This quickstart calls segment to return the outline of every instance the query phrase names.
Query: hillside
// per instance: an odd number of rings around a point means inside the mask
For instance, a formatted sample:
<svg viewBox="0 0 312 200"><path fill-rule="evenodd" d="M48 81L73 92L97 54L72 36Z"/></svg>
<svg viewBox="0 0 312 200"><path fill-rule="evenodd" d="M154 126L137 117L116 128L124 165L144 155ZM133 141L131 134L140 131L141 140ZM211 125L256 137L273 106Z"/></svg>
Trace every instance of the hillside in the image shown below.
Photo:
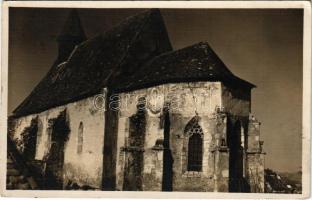
<svg viewBox="0 0 312 200"><path fill-rule="evenodd" d="M276 172L270 169L265 169L265 192L268 193L300 193L302 192L302 188L301 179L302 173L300 172L291 173L289 172L282 173Z"/></svg>

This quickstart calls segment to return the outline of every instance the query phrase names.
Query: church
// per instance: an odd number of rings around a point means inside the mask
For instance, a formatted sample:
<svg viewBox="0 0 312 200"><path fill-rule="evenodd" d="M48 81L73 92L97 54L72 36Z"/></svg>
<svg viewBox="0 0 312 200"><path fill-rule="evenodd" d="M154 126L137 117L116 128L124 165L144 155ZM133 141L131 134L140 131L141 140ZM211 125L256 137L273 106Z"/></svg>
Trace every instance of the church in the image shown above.
<svg viewBox="0 0 312 200"><path fill-rule="evenodd" d="M161 13L158 9L151 9L126 19L110 30L87 40L76 9L71 11L57 40L58 46L58 56L48 72L28 96L14 111L8 120L8 148L11 157L19 155L19 160L25 164L39 189L52 190L164 191L235 192L250 192L259 193L264 192L264 153L262 149L263 141L260 140L260 123L251 113L251 90L256 86L232 74L206 41L173 51ZM11 189L16 189L11 183Z"/></svg>

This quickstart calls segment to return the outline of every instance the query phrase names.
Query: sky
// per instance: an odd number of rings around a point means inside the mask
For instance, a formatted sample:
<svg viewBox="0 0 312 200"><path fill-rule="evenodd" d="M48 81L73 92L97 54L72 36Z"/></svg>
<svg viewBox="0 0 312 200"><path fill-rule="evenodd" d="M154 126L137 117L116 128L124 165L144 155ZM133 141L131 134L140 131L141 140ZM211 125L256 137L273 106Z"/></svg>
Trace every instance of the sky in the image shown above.
<svg viewBox="0 0 312 200"><path fill-rule="evenodd" d="M261 123L261 140L264 140L265 162L265 167L283 172L287 171L292 172L299 171L301 166L302 110L303 20L303 10L296 9L194 9L160 9L164 19L173 48L178 49L206 40L221 59L235 75L252 83L258 87L252 90L252 112ZM57 47L56 38L62 27L69 13L69 9L15 8L10 8L9 19L9 88L8 110L9 114L25 99L50 68L57 55ZM100 32L108 30L125 18L142 11L137 9L78 9L83 27L88 38L93 37Z"/></svg>

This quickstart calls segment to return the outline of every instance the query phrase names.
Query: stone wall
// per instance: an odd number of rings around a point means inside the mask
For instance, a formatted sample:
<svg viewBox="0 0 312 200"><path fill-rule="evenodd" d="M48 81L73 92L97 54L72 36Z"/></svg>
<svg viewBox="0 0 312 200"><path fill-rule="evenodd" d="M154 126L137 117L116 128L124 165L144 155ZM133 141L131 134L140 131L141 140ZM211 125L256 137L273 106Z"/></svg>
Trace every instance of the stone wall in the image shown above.
<svg viewBox="0 0 312 200"><path fill-rule="evenodd" d="M35 159L42 162L49 153L51 146L51 120L55 119L59 116L61 112L65 111L70 131L68 140L65 145L64 154L64 164L63 169L64 187L70 187L74 185L78 187L86 186L101 189L103 157L104 131L104 115L102 111L94 107L94 97L90 97L85 99L59 107L53 108L43 112L14 119L14 128L12 128L11 136L16 143L21 143L22 139L22 133L25 128L29 127L33 119L37 118L38 122L37 142L36 149ZM80 124L83 124L82 143L82 151L78 151L78 132ZM17 146L22 153L23 148L23 144L17 145Z"/></svg>
<svg viewBox="0 0 312 200"><path fill-rule="evenodd" d="M80 185L87 185L101 190L103 158L104 132L104 128L105 122L103 111L95 108L93 104L94 97L89 98L75 103L67 107L68 115L69 117L71 134L65 150L65 158L64 175L66 179L76 182ZM81 154L77 152L77 147L78 137L77 137L79 125L81 121L83 124L83 146Z"/></svg>
<svg viewBox="0 0 312 200"><path fill-rule="evenodd" d="M249 121L248 142L248 146L246 154L247 159L246 160L246 165L247 163L246 170L246 176L248 181L250 185L250 192L264 192L264 171L265 165L264 167L265 162L264 158L265 154L262 149L263 141L260 140L260 122L259 122L252 116L251 116Z"/></svg>
<svg viewBox="0 0 312 200"><path fill-rule="evenodd" d="M127 146L126 142L128 137L129 125L129 117L137 112L136 107L137 101L141 96L147 99L147 108L145 136L144 159L143 190L160 190L164 177L160 174L164 173L161 168L155 166L160 166L164 163L163 156L165 147L155 148L158 141L164 141L164 127L161 126L164 114L163 111L166 106L170 107L169 111L170 131L170 152L173 161L172 166L172 190L179 191L227 191L229 179L229 151L226 142L228 123L235 123L240 120L242 128L239 138L242 143L242 149L245 146L248 123L248 118L250 111L250 90L234 89L227 87L220 83L211 83L200 82L196 83L192 83L170 84L121 94L119 102L121 106L118 137L117 188L122 191L125 173L124 168L127 153L122 148ZM196 117L198 117L198 123L203 132L203 152L202 171L187 171L187 148L189 136L184 131L186 126ZM222 131L218 130L218 127L223 127ZM219 119L221 115L224 115L222 120ZM221 142L218 137L223 137ZM241 160L246 158L244 154Z"/></svg>
<svg viewBox="0 0 312 200"><path fill-rule="evenodd" d="M119 107L120 105L118 124L117 143L116 178L116 190L125 190L129 189L125 184L125 180L131 176L128 166L131 164L131 155L135 152L141 152L143 155L143 165L141 171L140 169L141 175L137 178L142 178L142 183L141 190L153 190L160 191L162 186L162 176L163 142L157 143L163 140L163 131L161 119L163 104L163 87L154 87L156 88L145 89L127 93L123 93L119 95ZM138 113L140 108L137 107L141 97L145 98L146 106L143 110L145 118L145 124L140 132L144 135L144 140L137 150L131 143L131 138L130 133L131 123L136 123L130 119L133 119ZM156 99L151 98L153 94Z"/></svg>
<svg viewBox="0 0 312 200"><path fill-rule="evenodd" d="M216 133L217 119L216 114L217 110L221 108L221 83L198 82L192 83L168 84L156 87L139 90L127 93L123 93L119 95L119 103L120 109L118 125L117 158L116 173L117 171L116 184L116 190L123 190L125 177L129 175L125 168L129 159L126 155L130 153L127 151L129 136L130 118L137 113L138 99L144 97L146 100L146 125L144 129L145 139L143 153L144 158L142 176L143 183L142 190L158 191L162 190L163 180L167 177L163 177L163 172L165 143L164 138L165 108L169 108L170 134L169 144L172 158L173 159L171 176L172 190L177 191L212 191L217 190L215 184L215 157L211 147L213 146L212 137ZM199 119L198 123L202 129L203 135L203 152L202 171L187 171L186 167L187 163L187 149L188 136L184 133L185 128L194 117ZM228 178L227 164L227 160L223 159L219 166L224 166L220 172L221 176ZM225 158L221 152L220 159ZM222 190L227 191L226 184Z"/></svg>
<svg viewBox="0 0 312 200"><path fill-rule="evenodd" d="M37 141L35 159L44 162L51 149L51 128L55 120L64 112L66 113L66 122L70 131L64 147L63 188L70 189L81 187L107 190L180 191L213 191L226 192L231 190L231 175L238 170L242 177L247 180L251 191L258 192L263 191L263 181L264 159L259 139L259 124L250 119L250 91L230 88L219 82L198 82L190 83L168 84L109 96L110 101L106 101L108 91L104 89L104 95L99 98L103 100L102 105L106 105L106 110L97 108L94 104L95 96L36 114L18 118L13 121L11 135L18 145L20 152L24 150L22 134L35 120L37 129ZM197 130L200 134L202 150L202 158L200 170L189 170L188 162L189 142L192 135L192 129ZM239 155L240 161L233 164L233 155ZM231 145L233 138L238 145ZM240 124L238 130L236 124ZM241 186L235 189L241 190ZM234 148L239 150L233 152Z"/></svg>
<svg viewBox="0 0 312 200"><path fill-rule="evenodd" d="M257 193L263 193L264 191L264 182L265 184L264 175L264 158L265 154L261 153L257 153L255 154L249 153L247 156L247 161L248 169L247 173L248 173L247 177L250 184L250 192Z"/></svg>

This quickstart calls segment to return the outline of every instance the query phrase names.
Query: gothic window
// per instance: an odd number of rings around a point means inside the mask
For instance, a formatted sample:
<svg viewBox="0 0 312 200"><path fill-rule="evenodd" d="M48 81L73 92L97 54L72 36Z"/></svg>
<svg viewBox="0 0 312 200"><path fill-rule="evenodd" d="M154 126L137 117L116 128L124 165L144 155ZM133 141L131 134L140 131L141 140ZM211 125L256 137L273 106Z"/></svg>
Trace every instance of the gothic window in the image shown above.
<svg viewBox="0 0 312 200"><path fill-rule="evenodd" d="M202 171L202 167L203 147L203 140L202 138L203 132L201 128L198 124L199 123L195 123L191 129L189 131L188 151L188 157L187 170L190 171Z"/></svg>
<svg viewBox="0 0 312 200"><path fill-rule="evenodd" d="M82 153L83 147L83 124L84 123L80 122L78 130L78 140L77 153L80 154Z"/></svg>

